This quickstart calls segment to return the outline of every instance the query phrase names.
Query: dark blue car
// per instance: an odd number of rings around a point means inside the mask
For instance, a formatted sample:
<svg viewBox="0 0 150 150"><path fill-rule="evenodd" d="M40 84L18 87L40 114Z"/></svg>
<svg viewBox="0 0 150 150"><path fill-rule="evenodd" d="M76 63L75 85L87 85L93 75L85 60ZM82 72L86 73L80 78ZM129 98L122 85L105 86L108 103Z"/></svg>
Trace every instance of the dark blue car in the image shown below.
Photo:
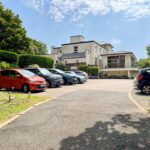
<svg viewBox="0 0 150 150"><path fill-rule="evenodd" d="M150 93L150 68L144 68L146 69L142 69L137 76L136 79L135 83L138 89L140 89L143 94L149 95Z"/></svg>

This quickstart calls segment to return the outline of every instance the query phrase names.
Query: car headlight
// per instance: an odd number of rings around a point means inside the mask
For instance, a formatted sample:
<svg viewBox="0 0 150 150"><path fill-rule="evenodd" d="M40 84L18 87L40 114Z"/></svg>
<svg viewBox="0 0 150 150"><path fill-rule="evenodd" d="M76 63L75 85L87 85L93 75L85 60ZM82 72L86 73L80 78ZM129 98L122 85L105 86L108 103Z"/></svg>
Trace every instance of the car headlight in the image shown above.
<svg viewBox="0 0 150 150"><path fill-rule="evenodd" d="M29 82L33 83L36 82L35 80L31 79L29 79Z"/></svg>

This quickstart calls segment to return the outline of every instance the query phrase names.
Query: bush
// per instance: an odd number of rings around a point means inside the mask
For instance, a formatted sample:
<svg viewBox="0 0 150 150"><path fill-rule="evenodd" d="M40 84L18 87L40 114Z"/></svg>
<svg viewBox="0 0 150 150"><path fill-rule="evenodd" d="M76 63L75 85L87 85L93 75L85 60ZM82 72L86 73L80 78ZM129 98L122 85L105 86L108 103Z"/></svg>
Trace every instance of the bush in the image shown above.
<svg viewBox="0 0 150 150"><path fill-rule="evenodd" d="M10 64L10 67L8 68L19 68L18 64Z"/></svg>
<svg viewBox="0 0 150 150"><path fill-rule="evenodd" d="M24 54L26 55L20 55L19 57L19 61L18 65L21 67L28 67L29 65L36 64L40 66L40 67L47 68L52 68L53 66L53 60L54 59L43 56L31 55Z"/></svg>
<svg viewBox="0 0 150 150"><path fill-rule="evenodd" d="M9 63L5 62L6 61L1 61L0 64L0 69L8 69L10 67Z"/></svg>
<svg viewBox="0 0 150 150"><path fill-rule="evenodd" d="M39 68L41 67L37 64L33 64L28 66L30 68Z"/></svg>
<svg viewBox="0 0 150 150"><path fill-rule="evenodd" d="M58 69L65 71L66 69L66 65L64 63L60 62L58 62L55 67Z"/></svg>
<svg viewBox="0 0 150 150"><path fill-rule="evenodd" d="M97 66L93 66L89 68L88 71L90 75L94 76L98 76L99 72L99 68Z"/></svg>
<svg viewBox="0 0 150 150"><path fill-rule="evenodd" d="M88 66L86 65L80 65L79 68L80 71L84 71L84 72L88 73Z"/></svg>
<svg viewBox="0 0 150 150"><path fill-rule="evenodd" d="M14 63L12 64L17 64L18 62L18 55L15 53L7 51L0 50L0 61L4 61L9 63L11 64Z"/></svg>

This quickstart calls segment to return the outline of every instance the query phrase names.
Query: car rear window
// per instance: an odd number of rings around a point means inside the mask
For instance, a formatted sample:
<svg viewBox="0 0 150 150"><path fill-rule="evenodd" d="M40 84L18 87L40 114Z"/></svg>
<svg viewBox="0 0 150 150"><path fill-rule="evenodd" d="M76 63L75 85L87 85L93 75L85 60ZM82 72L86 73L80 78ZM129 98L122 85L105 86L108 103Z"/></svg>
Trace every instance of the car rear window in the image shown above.
<svg viewBox="0 0 150 150"><path fill-rule="evenodd" d="M146 70L146 72L149 76L150 74L150 70Z"/></svg>

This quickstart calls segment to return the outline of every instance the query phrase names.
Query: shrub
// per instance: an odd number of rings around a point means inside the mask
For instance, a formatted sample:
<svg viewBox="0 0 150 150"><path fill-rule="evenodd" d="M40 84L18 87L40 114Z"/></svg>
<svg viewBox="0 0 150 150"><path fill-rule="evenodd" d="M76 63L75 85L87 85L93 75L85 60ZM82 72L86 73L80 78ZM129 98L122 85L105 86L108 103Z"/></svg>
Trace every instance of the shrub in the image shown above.
<svg viewBox="0 0 150 150"><path fill-rule="evenodd" d="M1 61L0 64L0 69L8 69L10 67L9 63L5 62L6 61Z"/></svg>
<svg viewBox="0 0 150 150"><path fill-rule="evenodd" d="M80 65L79 68L80 71L84 71L84 72L88 73L88 66L86 65Z"/></svg>
<svg viewBox="0 0 150 150"><path fill-rule="evenodd" d="M93 76L97 76L99 72L99 68L97 66L93 66L88 69L89 74Z"/></svg>
<svg viewBox="0 0 150 150"><path fill-rule="evenodd" d="M10 64L10 67L8 68L19 68L18 64Z"/></svg>
<svg viewBox="0 0 150 150"><path fill-rule="evenodd" d="M12 64L17 64L18 62L18 55L15 53L7 51L0 50L0 61L4 61L9 63L11 64L14 63Z"/></svg>
<svg viewBox="0 0 150 150"><path fill-rule="evenodd" d="M18 65L21 67L28 67L29 65L36 64L40 66L40 67L47 68L52 68L53 66L53 60L54 59L43 56L33 55L28 55L26 54L24 55L25 54L19 56L19 61Z"/></svg>
<svg viewBox="0 0 150 150"><path fill-rule="evenodd" d="M30 68L39 68L41 67L37 64L33 64L28 66Z"/></svg>
<svg viewBox="0 0 150 150"><path fill-rule="evenodd" d="M60 62L58 62L55 67L58 69L65 71L66 69L66 65L64 63Z"/></svg>

